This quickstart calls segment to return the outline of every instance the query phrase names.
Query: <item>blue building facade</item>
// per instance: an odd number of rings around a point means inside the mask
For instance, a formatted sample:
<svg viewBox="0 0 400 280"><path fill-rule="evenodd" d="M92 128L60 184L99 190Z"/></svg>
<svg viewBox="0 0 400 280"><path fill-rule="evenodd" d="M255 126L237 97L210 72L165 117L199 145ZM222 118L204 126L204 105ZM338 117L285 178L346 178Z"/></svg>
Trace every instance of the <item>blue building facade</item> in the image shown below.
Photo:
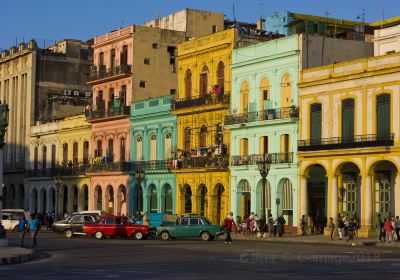
<svg viewBox="0 0 400 280"><path fill-rule="evenodd" d="M139 211L154 213L166 213L171 214L176 213L175 206L176 180L175 175L169 171L170 160L172 151L176 148L177 136L176 129L177 123L176 116L171 114L171 106L172 96L165 96L134 102L132 103L130 121L131 119L131 128L130 165L129 169L130 179L130 193L131 207L130 212L133 214Z"/></svg>

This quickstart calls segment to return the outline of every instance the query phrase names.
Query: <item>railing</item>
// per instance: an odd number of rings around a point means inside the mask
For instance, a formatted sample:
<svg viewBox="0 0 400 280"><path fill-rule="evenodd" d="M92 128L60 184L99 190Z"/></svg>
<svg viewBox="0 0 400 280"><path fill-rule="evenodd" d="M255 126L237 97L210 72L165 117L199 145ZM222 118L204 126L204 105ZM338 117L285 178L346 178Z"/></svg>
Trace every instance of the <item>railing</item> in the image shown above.
<svg viewBox="0 0 400 280"><path fill-rule="evenodd" d="M228 162L228 158L224 156L218 157L198 156L200 157L190 157L183 159L178 159L172 160L170 167L172 169L194 168L227 168L229 163Z"/></svg>
<svg viewBox="0 0 400 280"><path fill-rule="evenodd" d="M119 75L123 75L125 74L129 75L132 73L132 69L131 65L121 65L105 70L101 70L97 71L97 69L91 71L90 74L89 81L93 81L101 79L108 78Z"/></svg>
<svg viewBox="0 0 400 280"><path fill-rule="evenodd" d="M299 140L298 143L298 151L307 151L326 150L335 149L358 148L371 147L390 146L394 146L394 136L393 132L388 134L380 135L373 134L365 135L355 135L354 138L348 139L340 137L326 138L319 139Z"/></svg>
<svg viewBox="0 0 400 280"><path fill-rule="evenodd" d="M290 107L286 107L273 109L268 109L263 111L255 112L250 112L246 113L236 114L229 115L225 117L225 125L239 124L257 121L270 120L279 119L294 118L298 118L299 114L298 107L294 106Z"/></svg>
<svg viewBox="0 0 400 280"><path fill-rule="evenodd" d="M102 109L94 111L86 111L85 114L87 119L90 120L113 117L120 116L128 116L130 113L130 106L125 106L116 108L112 107L107 110L103 109Z"/></svg>
<svg viewBox="0 0 400 280"><path fill-rule="evenodd" d="M86 171L86 173L92 173L111 172L109 171L115 172L128 170L129 166L129 162L109 162L105 163L95 163L87 166Z"/></svg>
<svg viewBox="0 0 400 280"><path fill-rule="evenodd" d="M137 161L127 162L125 166L125 170L123 171L130 172L134 172L137 170L149 170L164 169L168 169L170 166L170 160L154 160L150 161Z"/></svg>
<svg viewBox="0 0 400 280"><path fill-rule="evenodd" d="M225 92L222 94L209 94L195 98L173 100L172 104L172 108L176 110L181 109L199 106L209 105L220 104L229 104L230 99L229 94L229 92Z"/></svg>
<svg viewBox="0 0 400 280"><path fill-rule="evenodd" d="M25 176L29 178L40 177L46 177L67 176L75 176L84 175L86 171L87 165L80 165L78 166L74 166L70 167L68 166L62 167L58 167L42 169L34 169L26 170L25 172Z"/></svg>
<svg viewBox="0 0 400 280"><path fill-rule="evenodd" d="M262 154L252 154L254 155L242 156L232 156L231 159L231 166L253 165L256 165L258 161L262 161L264 159L264 155ZM268 154L270 164L278 164L293 163L293 152L289 152L291 153L272 153Z"/></svg>

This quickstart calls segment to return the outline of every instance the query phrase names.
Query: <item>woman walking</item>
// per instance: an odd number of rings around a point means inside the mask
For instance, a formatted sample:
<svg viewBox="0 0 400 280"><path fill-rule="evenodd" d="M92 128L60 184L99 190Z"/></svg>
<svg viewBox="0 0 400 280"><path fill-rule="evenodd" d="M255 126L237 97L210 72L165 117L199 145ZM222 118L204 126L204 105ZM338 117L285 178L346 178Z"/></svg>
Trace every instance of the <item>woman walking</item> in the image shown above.
<svg viewBox="0 0 400 280"><path fill-rule="evenodd" d="M333 219L334 218L330 217L329 227L329 231L331 240L333 240L334 229L335 227L333 220Z"/></svg>
<svg viewBox="0 0 400 280"><path fill-rule="evenodd" d="M25 236L28 226L28 221L27 221L24 213L20 213L20 216L18 226L18 230L20 233L20 247L23 248L24 246L24 240Z"/></svg>
<svg viewBox="0 0 400 280"><path fill-rule="evenodd" d="M37 235L40 228L40 225L36 214L31 214L31 218L29 223L29 227L31 234L31 248L37 248Z"/></svg>

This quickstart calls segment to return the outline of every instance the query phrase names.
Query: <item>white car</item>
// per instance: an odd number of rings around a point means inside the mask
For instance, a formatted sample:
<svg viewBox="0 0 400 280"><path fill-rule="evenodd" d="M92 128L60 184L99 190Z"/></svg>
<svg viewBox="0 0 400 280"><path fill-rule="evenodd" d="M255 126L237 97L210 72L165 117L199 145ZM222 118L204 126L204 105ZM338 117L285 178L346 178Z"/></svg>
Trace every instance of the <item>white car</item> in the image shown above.
<svg viewBox="0 0 400 280"><path fill-rule="evenodd" d="M21 214L19 213L23 213L25 214L25 218L28 219L29 219L30 215L30 212L26 211L23 209L2 209L1 212L3 214L7 213L8 214L14 214L18 216Z"/></svg>
<svg viewBox="0 0 400 280"><path fill-rule="evenodd" d="M20 216L10 213L2 213L1 216L1 222L5 229L8 230L18 231L19 217Z"/></svg>

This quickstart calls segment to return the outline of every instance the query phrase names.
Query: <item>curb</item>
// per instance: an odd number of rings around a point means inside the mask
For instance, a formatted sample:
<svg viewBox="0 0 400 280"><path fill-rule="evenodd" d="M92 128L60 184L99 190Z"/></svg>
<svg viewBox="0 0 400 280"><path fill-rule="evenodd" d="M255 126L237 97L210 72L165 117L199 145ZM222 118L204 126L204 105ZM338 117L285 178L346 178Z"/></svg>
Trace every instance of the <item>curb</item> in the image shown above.
<svg viewBox="0 0 400 280"><path fill-rule="evenodd" d="M11 264L21 263L29 261L33 259L34 255L33 251L29 250L26 250L29 252L22 254L12 254L4 256L1 256L0 254L0 265L4 265Z"/></svg>

